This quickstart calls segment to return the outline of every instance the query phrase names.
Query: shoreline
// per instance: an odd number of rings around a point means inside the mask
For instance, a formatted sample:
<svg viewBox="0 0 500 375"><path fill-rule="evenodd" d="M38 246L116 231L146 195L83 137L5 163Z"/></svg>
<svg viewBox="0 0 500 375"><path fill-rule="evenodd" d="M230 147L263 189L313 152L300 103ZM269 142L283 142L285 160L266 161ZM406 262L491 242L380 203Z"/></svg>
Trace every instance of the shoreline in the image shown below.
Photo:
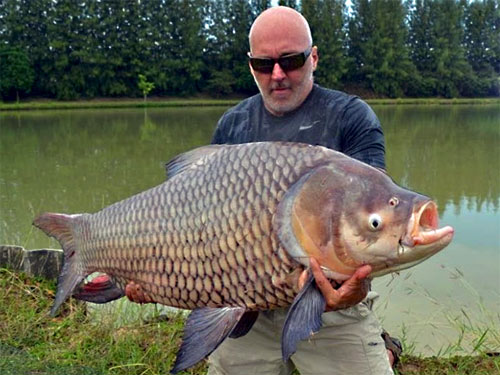
<svg viewBox="0 0 500 375"><path fill-rule="evenodd" d="M219 106L226 107L233 106L240 102L245 97L230 99L211 99L189 98L153 98L146 100L129 98L115 99L107 98L88 100L66 101L60 101L44 99L31 100L18 103L8 103L0 102L0 112L5 111L53 110L58 109L102 109L133 108L190 107ZM404 98L386 99L364 99L369 105L491 105L496 104L500 106L500 98L455 98L451 99L441 98Z"/></svg>
<svg viewBox="0 0 500 375"><path fill-rule="evenodd" d="M122 299L110 303L122 308L114 308L99 316L90 314L85 303L71 299L65 302L61 311L56 317L49 318L48 314L55 295L55 282L39 277L31 277L22 272L12 271L0 266L0 299L6 302L0 309L1 327L4 333L0 341L0 374L36 373L41 375L84 374L93 375L109 373L112 369L118 374L168 373L177 352L184 325L185 317L182 313L163 313L153 305L138 305ZM483 375L496 373L500 368L500 356L498 352L489 350L481 345L471 352L461 354L458 347L444 355L424 356L412 354L410 341L405 346L401 361L396 368L395 375ZM185 373L203 375L207 373L207 363L203 361ZM120 312L125 304L129 309L129 321L120 321Z"/></svg>
<svg viewBox="0 0 500 375"><path fill-rule="evenodd" d="M123 298L100 306L70 299L64 303L62 310L55 318L48 318L48 312L55 296L55 277L46 278L31 257L28 267L20 267L20 252L30 251L18 246L1 245L0 250L0 299L6 302L0 310L0 327L5 333L0 342L0 373L13 374L37 371L40 375L59 374L67 374L69 368L88 374L99 374L123 367L127 371L116 374L143 374L145 368L154 373L168 372L177 351L186 315L179 310L171 310L153 305L138 305ZM484 375L494 373L500 369L500 355L497 344L489 345L485 340L488 329L482 334L465 327L476 347L466 350L461 339L457 342L450 342L448 349L433 355L423 355L415 352L413 342L401 337L404 349L400 364L396 368L396 375ZM54 249L38 249L32 255L41 257L44 267L47 253L51 252L62 259L62 251ZM204 361L189 371L199 375L206 374L207 367ZM112 349L106 344L113 339ZM27 257L25 253L22 257L25 264ZM18 333L22 332L30 332L29 336ZM137 367L136 372L130 369ZM133 359L129 353L134 353Z"/></svg>

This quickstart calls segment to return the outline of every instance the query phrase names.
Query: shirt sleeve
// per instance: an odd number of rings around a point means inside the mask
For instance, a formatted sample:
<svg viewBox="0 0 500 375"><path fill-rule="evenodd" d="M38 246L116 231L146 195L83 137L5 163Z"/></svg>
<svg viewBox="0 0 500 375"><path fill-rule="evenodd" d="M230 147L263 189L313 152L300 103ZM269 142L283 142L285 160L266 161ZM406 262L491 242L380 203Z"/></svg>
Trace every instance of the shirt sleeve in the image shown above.
<svg viewBox="0 0 500 375"><path fill-rule="evenodd" d="M210 143L213 144L224 144L228 142L228 135L226 130L225 132L226 126L225 126L227 115L226 117L227 113L226 111L221 117L218 122Z"/></svg>
<svg viewBox="0 0 500 375"><path fill-rule="evenodd" d="M380 168L385 170L385 146L384 135L379 121L376 115L373 111L365 102L358 98L354 97L347 105L343 115L342 149L345 154L375 167Z"/></svg>
<svg viewBox="0 0 500 375"><path fill-rule="evenodd" d="M213 144L220 144L224 143L222 140L221 124L221 119L220 119L215 130L210 143Z"/></svg>

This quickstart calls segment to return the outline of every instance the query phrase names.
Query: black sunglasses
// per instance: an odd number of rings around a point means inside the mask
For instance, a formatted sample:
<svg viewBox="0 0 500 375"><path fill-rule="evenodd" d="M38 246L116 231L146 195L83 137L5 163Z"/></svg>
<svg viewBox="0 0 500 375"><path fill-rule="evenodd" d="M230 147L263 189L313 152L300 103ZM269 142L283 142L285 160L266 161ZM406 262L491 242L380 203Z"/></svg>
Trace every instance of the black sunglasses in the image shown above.
<svg viewBox="0 0 500 375"><path fill-rule="evenodd" d="M285 72L291 71L302 67L311 53L313 47L309 47L307 50L301 53L293 54L282 56L276 59L270 58L258 58L252 57L250 52L248 52L249 60L250 64L254 70L259 72L268 74L272 72L277 62L281 69Z"/></svg>

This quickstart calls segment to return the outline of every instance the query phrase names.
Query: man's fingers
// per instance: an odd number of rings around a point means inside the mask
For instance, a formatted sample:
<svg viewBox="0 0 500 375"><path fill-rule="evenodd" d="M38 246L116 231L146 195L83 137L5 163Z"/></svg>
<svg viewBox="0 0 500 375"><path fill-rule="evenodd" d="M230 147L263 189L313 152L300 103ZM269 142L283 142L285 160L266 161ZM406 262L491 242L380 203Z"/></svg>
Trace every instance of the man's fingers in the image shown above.
<svg viewBox="0 0 500 375"><path fill-rule="evenodd" d="M310 266L314 276L317 285L320 290L327 300L333 298L338 294L336 290L332 287L330 281L326 277L321 269L320 265L315 258L310 258Z"/></svg>
<svg viewBox="0 0 500 375"><path fill-rule="evenodd" d="M368 284L367 276L371 273L372 269L371 265L364 265L356 270L354 274L347 280L345 281L339 289L339 293L343 294L352 290L360 290L365 288Z"/></svg>
<svg viewBox="0 0 500 375"><path fill-rule="evenodd" d="M308 277L308 270L306 269L300 274L299 278L298 283L299 290L302 290L304 286L307 281Z"/></svg>
<svg viewBox="0 0 500 375"><path fill-rule="evenodd" d="M354 278L359 281L362 281L367 278L372 271L372 267L369 265L365 265L357 269L351 278L352 279Z"/></svg>
<svg viewBox="0 0 500 375"><path fill-rule="evenodd" d="M350 278L344 282L338 290L338 293L342 296L348 298L352 301L360 302L364 298L368 292L369 286L369 279L367 279L368 275L372 272L372 267L369 265L364 265L356 270L354 274Z"/></svg>
<svg viewBox="0 0 500 375"><path fill-rule="evenodd" d="M314 276L317 286L325 298L326 302L326 311L337 310L353 306L362 301L367 295L369 287L369 281L368 277L372 271L372 267L368 264L358 268L352 276L341 285L339 289L334 289L322 270L316 259L310 257L310 268Z"/></svg>

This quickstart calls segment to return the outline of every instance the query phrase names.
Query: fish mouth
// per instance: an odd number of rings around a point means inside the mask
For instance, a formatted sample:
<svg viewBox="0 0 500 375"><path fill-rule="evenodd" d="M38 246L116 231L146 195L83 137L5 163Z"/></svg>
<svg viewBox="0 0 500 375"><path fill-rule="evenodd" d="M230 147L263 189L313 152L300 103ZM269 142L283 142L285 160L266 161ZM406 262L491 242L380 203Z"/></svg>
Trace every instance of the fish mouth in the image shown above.
<svg viewBox="0 0 500 375"><path fill-rule="evenodd" d="M406 235L400 241L400 250L399 255L402 256L411 252L413 257L417 259L423 257L427 257L436 253L445 247L450 243L454 233L454 229L450 226L445 226L438 229L439 219L437 205L432 201L428 201L416 208L412 214L407 227Z"/></svg>
<svg viewBox="0 0 500 375"><path fill-rule="evenodd" d="M398 249L395 258L386 263L384 267L371 273L371 277L382 276L391 272L397 272L414 266L424 261L446 247L452 240L454 233L454 229L450 226L446 226L438 228L439 222L439 218L436 204L432 201L426 201L414 209L407 226L406 234L399 240Z"/></svg>
<svg viewBox="0 0 500 375"><path fill-rule="evenodd" d="M454 230L451 226L446 226L442 228L438 228L439 217L438 215L437 206L432 200L425 203L418 209L413 212L408 224L407 230L407 234L401 241L402 246L411 247L433 244L453 234Z"/></svg>

